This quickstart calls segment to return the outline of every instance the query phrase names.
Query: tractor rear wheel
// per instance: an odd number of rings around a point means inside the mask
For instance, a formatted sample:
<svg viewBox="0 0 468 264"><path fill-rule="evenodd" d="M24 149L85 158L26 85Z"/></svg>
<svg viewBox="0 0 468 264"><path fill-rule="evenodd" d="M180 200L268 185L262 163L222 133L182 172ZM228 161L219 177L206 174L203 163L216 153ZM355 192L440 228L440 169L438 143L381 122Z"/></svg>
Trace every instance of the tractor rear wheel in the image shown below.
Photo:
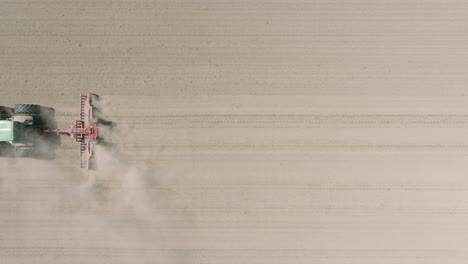
<svg viewBox="0 0 468 264"><path fill-rule="evenodd" d="M17 158L23 158L32 157L33 155L33 149L28 147L15 147L14 150L14 156Z"/></svg>
<svg viewBox="0 0 468 264"><path fill-rule="evenodd" d="M41 107L39 105L27 104L16 104L14 109L14 113L16 114L31 115L36 115L40 114Z"/></svg>

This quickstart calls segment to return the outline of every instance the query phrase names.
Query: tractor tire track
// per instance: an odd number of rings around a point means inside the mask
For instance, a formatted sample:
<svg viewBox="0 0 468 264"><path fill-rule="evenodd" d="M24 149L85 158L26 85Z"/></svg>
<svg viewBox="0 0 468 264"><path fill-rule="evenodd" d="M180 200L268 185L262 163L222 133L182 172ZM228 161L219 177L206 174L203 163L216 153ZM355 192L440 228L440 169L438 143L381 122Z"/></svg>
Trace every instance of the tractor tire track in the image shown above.
<svg viewBox="0 0 468 264"><path fill-rule="evenodd" d="M145 115L113 115L108 117L118 123L136 127L143 126L150 128L181 127L182 128L237 128L235 127L247 128L322 128L320 127L341 128L354 127L365 128L420 127L468 128L468 115L287 115L289 114L281 115L216 115L212 114L196 115L171 115L147 114ZM76 118L76 114L63 114L57 115L57 120L62 123L70 123Z"/></svg>

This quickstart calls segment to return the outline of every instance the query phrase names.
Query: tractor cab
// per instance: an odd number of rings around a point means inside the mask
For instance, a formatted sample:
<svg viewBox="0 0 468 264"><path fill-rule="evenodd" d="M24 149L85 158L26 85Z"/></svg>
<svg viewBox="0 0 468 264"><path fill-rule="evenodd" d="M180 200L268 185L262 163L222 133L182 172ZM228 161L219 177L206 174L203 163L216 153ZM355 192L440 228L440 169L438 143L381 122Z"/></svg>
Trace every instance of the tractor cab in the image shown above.
<svg viewBox="0 0 468 264"><path fill-rule="evenodd" d="M13 144L24 144L27 140L26 141L27 135L27 128L25 124L17 121L9 120L0 120L0 142L3 142Z"/></svg>
<svg viewBox="0 0 468 264"><path fill-rule="evenodd" d="M0 106L0 156L13 157L19 158L30 157L38 159L51 159L55 158L55 150L60 144L60 136L47 131L56 128L55 111L53 108L29 104L16 104L14 109L12 108Z"/></svg>
<svg viewBox="0 0 468 264"><path fill-rule="evenodd" d="M0 142L5 142L12 143L14 139L14 122L10 120L0 120Z"/></svg>

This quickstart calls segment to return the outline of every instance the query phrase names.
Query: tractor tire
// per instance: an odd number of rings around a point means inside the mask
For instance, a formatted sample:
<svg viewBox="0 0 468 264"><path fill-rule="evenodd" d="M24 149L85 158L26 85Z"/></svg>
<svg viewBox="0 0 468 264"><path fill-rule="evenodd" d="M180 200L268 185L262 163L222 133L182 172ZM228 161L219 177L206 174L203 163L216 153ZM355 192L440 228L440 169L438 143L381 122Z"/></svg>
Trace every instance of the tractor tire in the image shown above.
<svg viewBox="0 0 468 264"><path fill-rule="evenodd" d="M14 148L14 156L17 158L25 158L32 157L33 155L33 150L32 148L22 147L18 147Z"/></svg>
<svg viewBox="0 0 468 264"><path fill-rule="evenodd" d="M29 104L16 104L14 109L14 113L16 114L29 115L39 115L41 111L41 106L37 105Z"/></svg>
<svg viewBox="0 0 468 264"><path fill-rule="evenodd" d="M0 120L5 120L12 117L14 109L13 111L13 109L8 107L0 106Z"/></svg>

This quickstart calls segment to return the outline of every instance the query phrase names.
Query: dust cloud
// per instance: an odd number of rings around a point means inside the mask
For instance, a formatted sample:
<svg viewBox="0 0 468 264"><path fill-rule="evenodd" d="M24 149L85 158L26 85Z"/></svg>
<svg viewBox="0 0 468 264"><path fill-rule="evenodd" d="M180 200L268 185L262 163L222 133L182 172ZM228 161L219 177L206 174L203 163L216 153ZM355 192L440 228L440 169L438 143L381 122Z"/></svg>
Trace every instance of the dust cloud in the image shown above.
<svg viewBox="0 0 468 264"><path fill-rule="evenodd" d="M153 249L165 248L165 235L160 231L171 224L166 217L171 207L177 206L170 201L175 191L159 185L157 169L154 162L140 160L136 161L122 152L118 144L107 147L99 145L95 147L95 155L97 162L97 170L90 171L79 169L79 155L70 155L69 152L58 149L56 160L48 160L0 158L0 202L8 203L12 205L6 213L14 219L27 219L31 221L54 222L59 223L68 235L70 241L75 241L70 247L101 248L112 248L115 255L123 262L126 257L134 261L152 262L155 258L166 263L171 263L170 258ZM117 135L128 134L131 127L121 126L114 128L112 134ZM32 237L37 235L38 226L31 224L31 238L22 236L21 240L35 241ZM78 142L75 151L79 152ZM7 246L13 246L11 240ZM38 246L31 242L31 246ZM120 263L116 259L114 263Z"/></svg>

